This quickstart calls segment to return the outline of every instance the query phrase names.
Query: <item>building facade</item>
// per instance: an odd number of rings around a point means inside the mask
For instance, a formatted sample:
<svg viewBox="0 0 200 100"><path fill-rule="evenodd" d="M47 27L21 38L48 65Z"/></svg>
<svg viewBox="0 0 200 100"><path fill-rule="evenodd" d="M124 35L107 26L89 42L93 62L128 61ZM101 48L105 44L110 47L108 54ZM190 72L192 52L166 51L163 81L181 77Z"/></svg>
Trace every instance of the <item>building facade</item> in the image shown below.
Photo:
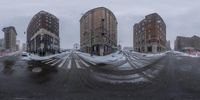
<svg viewBox="0 0 200 100"><path fill-rule="evenodd" d="M41 56L49 55L54 54L58 52L59 52L60 48L59 28L59 19L55 16L49 13L44 11L41 11L35 15L30 22L27 29L27 51L33 53L37 54Z"/></svg>
<svg viewBox="0 0 200 100"><path fill-rule="evenodd" d="M134 51L134 48L132 47L123 47L123 50L132 51Z"/></svg>
<svg viewBox="0 0 200 100"><path fill-rule="evenodd" d="M153 53L162 52L166 50L166 27L165 23L161 17L161 16L156 13L153 13L144 17L146 18L144 19L138 23L135 24L133 28L133 44L134 50L138 52L149 53Z"/></svg>
<svg viewBox="0 0 200 100"><path fill-rule="evenodd" d="M7 27L6 27L1 30L4 32L4 46L6 50L11 51L11 52L16 51L16 39L17 33L15 29L15 27L11 26Z"/></svg>
<svg viewBox="0 0 200 100"><path fill-rule="evenodd" d="M166 43L166 50L171 50L171 44L169 39Z"/></svg>
<svg viewBox="0 0 200 100"><path fill-rule="evenodd" d="M177 36L175 41L175 45L174 46L176 47L174 47L176 51L183 51L183 50L188 48L192 48L196 50L200 51L200 37L199 36L195 36L195 35L191 37L189 37Z"/></svg>
<svg viewBox="0 0 200 100"><path fill-rule="evenodd" d="M27 47L26 43L23 43L22 46L22 51L26 51Z"/></svg>
<svg viewBox="0 0 200 100"><path fill-rule="evenodd" d="M99 7L91 10L90 10L83 15L80 20L80 50L84 52L93 54L101 56L109 54L117 50L117 24L118 24L115 16L110 10L104 7Z"/></svg>
<svg viewBox="0 0 200 100"><path fill-rule="evenodd" d="M16 40L16 50L19 51L20 49L20 40Z"/></svg>
<svg viewBox="0 0 200 100"><path fill-rule="evenodd" d="M0 51L4 50L4 45L5 45L3 37L1 40L0 38Z"/></svg>

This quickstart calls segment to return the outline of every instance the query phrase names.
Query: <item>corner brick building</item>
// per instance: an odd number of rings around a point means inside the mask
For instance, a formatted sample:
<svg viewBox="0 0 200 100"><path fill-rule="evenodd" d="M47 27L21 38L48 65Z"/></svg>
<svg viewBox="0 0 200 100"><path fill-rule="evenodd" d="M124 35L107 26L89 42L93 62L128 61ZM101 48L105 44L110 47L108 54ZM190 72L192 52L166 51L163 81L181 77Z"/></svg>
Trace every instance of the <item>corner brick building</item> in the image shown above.
<svg viewBox="0 0 200 100"><path fill-rule="evenodd" d="M80 20L80 47L81 51L88 53L90 53L101 56L109 54L117 50L117 23L118 25L116 18L112 12L108 9L104 7L99 7L90 10L83 15Z"/></svg>
<svg viewBox="0 0 200 100"><path fill-rule="evenodd" d="M59 28L59 19L55 16L49 13L44 11L41 11L35 15L30 22L27 29L27 51L33 53L37 54L41 56L49 55L54 54L58 52L59 52L60 48Z"/></svg>
<svg viewBox="0 0 200 100"><path fill-rule="evenodd" d="M134 50L138 52L149 53L153 53L162 52L166 50L166 27L165 23L161 17L161 16L156 13L153 13L144 17L146 18L144 19L138 23L135 24L133 28L133 44Z"/></svg>
<svg viewBox="0 0 200 100"><path fill-rule="evenodd" d="M15 27L12 26L6 27L1 30L4 32L4 46L6 50L12 51L16 51L17 50L16 47L16 39L17 33L15 29Z"/></svg>

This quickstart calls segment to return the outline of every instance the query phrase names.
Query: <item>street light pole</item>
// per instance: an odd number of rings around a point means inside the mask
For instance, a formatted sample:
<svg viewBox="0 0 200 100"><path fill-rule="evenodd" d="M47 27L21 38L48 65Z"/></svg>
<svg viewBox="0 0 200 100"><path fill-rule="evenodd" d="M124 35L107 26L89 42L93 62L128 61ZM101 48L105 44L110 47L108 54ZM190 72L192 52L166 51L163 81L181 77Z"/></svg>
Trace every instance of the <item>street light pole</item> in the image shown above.
<svg viewBox="0 0 200 100"><path fill-rule="evenodd" d="M92 36L93 30L91 30L90 39L90 55L93 56L92 51Z"/></svg>
<svg viewBox="0 0 200 100"><path fill-rule="evenodd" d="M105 52L105 50L104 37L105 32L104 34L104 19L101 19L102 28L102 32L103 42L103 56Z"/></svg>

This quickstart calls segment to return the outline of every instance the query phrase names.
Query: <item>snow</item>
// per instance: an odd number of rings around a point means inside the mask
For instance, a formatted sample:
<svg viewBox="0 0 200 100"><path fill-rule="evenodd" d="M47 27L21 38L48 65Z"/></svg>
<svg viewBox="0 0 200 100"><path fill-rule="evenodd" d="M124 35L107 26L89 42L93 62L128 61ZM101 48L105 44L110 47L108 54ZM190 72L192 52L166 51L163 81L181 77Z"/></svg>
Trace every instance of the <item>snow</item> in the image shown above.
<svg viewBox="0 0 200 100"><path fill-rule="evenodd" d="M38 67L36 67L32 69L32 72L38 73L42 71L42 68Z"/></svg>
<svg viewBox="0 0 200 100"><path fill-rule="evenodd" d="M0 57L11 56L17 55L20 54L20 51L14 51L16 52L5 53L4 55L0 56Z"/></svg>
<svg viewBox="0 0 200 100"><path fill-rule="evenodd" d="M200 55L198 54L193 55L191 54L186 53L177 51L173 51L171 52L180 56L190 57L195 58L200 58Z"/></svg>
<svg viewBox="0 0 200 100"><path fill-rule="evenodd" d="M160 57L166 55L166 53L170 52L168 51L160 53L141 53L133 51L132 53L139 56L148 57Z"/></svg>
<svg viewBox="0 0 200 100"><path fill-rule="evenodd" d="M65 55L71 52L64 52L62 53L56 54L42 57L40 56L29 53L27 53L27 57L23 57L20 59L25 60L37 60L38 61L50 59L54 57L59 57L57 58L61 57L60 58Z"/></svg>
<svg viewBox="0 0 200 100"><path fill-rule="evenodd" d="M94 65L101 64L101 63L105 64L110 65L116 66L112 68L115 70L132 70L136 69L141 68L148 65L157 60L161 57L165 56L167 52L165 52L157 54L147 54L135 52L123 51L124 52L117 51L117 52L104 56L97 56L95 55L91 56L90 54L81 52L76 52L78 55L86 61ZM129 61L125 63L121 65L119 64L122 63L126 61L128 60Z"/></svg>
<svg viewBox="0 0 200 100"><path fill-rule="evenodd" d="M12 52L7 54L7 56L10 56L20 54L20 51L15 51L17 52Z"/></svg>
<svg viewBox="0 0 200 100"><path fill-rule="evenodd" d="M115 69L120 70L133 70L133 66L132 68L131 66L128 62L120 66L116 66L118 67Z"/></svg>
<svg viewBox="0 0 200 100"><path fill-rule="evenodd" d="M20 59L28 61L28 60L32 60L28 57L23 57Z"/></svg>
<svg viewBox="0 0 200 100"><path fill-rule="evenodd" d="M108 74L98 73L94 73L94 76L92 76L96 78L95 79L99 80L99 81L111 83L113 84L118 83L133 83L142 82L146 82L150 80L146 80L148 79L142 77L142 76L138 74L124 75L116 75Z"/></svg>
<svg viewBox="0 0 200 100"><path fill-rule="evenodd" d="M109 64L113 64L113 62L117 62L120 61L125 60L125 58L122 53L118 52L113 53L105 56L97 56L95 55L91 56L90 54L81 52L76 52L77 54L85 60L91 63L95 64L102 63Z"/></svg>

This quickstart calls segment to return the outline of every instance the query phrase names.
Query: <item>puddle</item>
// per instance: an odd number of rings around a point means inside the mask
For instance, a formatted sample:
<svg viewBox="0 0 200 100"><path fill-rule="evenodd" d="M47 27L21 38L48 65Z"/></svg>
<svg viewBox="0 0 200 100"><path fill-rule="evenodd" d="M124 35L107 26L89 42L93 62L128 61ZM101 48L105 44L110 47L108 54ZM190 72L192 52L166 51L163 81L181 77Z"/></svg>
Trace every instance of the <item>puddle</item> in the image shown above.
<svg viewBox="0 0 200 100"><path fill-rule="evenodd" d="M5 75L6 74L10 75L14 72L13 65L15 65L15 61L13 60L12 60L8 59L10 60L5 60L3 63L4 67L2 71Z"/></svg>
<svg viewBox="0 0 200 100"><path fill-rule="evenodd" d="M38 67L36 67L32 69L32 72L37 73L38 73L42 72L42 68Z"/></svg>

